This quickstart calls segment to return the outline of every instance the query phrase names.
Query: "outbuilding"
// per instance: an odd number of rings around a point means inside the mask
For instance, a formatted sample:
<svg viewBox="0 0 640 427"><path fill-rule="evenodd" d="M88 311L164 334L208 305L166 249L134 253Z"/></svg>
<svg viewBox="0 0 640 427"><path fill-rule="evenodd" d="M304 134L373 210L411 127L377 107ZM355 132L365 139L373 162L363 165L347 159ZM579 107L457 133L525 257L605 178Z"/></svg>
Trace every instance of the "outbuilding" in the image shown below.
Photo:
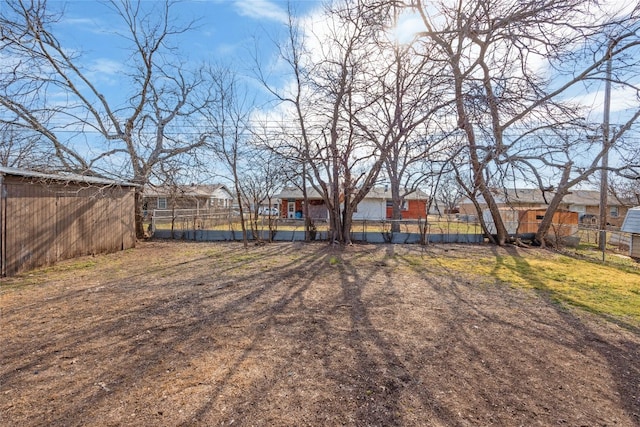
<svg viewBox="0 0 640 427"><path fill-rule="evenodd" d="M60 260L91 254L113 252L134 247L136 242L134 220L134 184L75 174L49 174L0 166L0 271L2 276L8 276L41 266L51 265Z"/></svg>
<svg viewBox="0 0 640 427"><path fill-rule="evenodd" d="M636 258L640 258L640 206L629 209L627 212L621 228L621 232L630 233L631 237L629 247L629 256Z"/></svg>

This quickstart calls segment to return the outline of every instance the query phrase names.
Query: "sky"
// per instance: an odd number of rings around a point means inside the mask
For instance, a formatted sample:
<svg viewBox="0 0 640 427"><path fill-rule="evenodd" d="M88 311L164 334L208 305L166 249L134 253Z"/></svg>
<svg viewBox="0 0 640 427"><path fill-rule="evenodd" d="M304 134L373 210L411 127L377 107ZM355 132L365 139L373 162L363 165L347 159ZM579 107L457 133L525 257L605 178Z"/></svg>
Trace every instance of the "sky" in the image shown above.
<svg viewBox="0 0 640 427"><path fill-rule="evenodd" d="M258 43L260 58L267 61L275 55L275 41L286 27L288 2L277 0L183 0L176 3L171 13L177 24L194 21L194 28L181 36L179 44L182 57L195 63L204 62L229 64L242 74L251 74L256 43ZM125 41L113 36L114 32L126 33L121 19L106 6L95 0L49 0L49 7L64 8L64 17L54 28L63 45L82 51L84 64L90 71L88 75L105 86L118 87L126 58ZM321 5L319 0L291 0L290 4L296 14L308 14ZM155 0L144 0L145 5L149 6Z"/></svg>
<svg viewBox="0 0 640 427"><path fill-rule="evenodd" d="M196 20L195 28L180 37L181 54L190 61L229 64L241 74L252 75L255 46L261 61L273 61L276 54L275 43L285 30L288 3L298 16L310 15L321 6L321 0L293 0L289 2L282 0L182 0L175 5L172 15L178 24ZM89 76L106 90L112 89L116 92L120 86L120 76L125 68L126 52L123 41L112 35L115 30L125 33L120 19L103 4L94 0L49 0L49 6L65 9L64 17L56 27L56 31L64 45L83 50L84 62L89 72ZM581 91L571 94L577 102L592 106L593 120L598 120L602 110L602 88L587 92ZM397 31L400 40L410 40L416 32L422 29L421 20L414 14L402 14ZM613 111L628 109L636 101L626 93L619 92L613 95ZM619 6L623 3L634 3L620 0L609 0L602 3ZM153 0L144 0L145 6L161 4Z"/></svg>
<svg viewBox="0 0 640 427"><path fill-rule="evenodd" d="M285 34L287 17L287 6L291 5L296 15L310 17L322 6L321 0L213 0L183 0L176 3L171 15L177 24L196 20L194 28L180 37L179 47L184 58L195 63L205 62L229 64L240 73L251 76L256 40L260 59L267 62L275 60L277 40ZM90 0L49 0L47 6L64 10L64 15L54 29L63 45L83 53L82 65L91 81L98 84L108 99L120 93L125 87L122 76L126 68L128 43L113 33L127 33L120 18L101 2ZM602 115L603 87L584 90L578 89L569 95L575 100L591 107L590 121L598 122ZM637 105L637 99L618 88L614 88L612 123L623 120L615 114ZM400 23L397 33L400 40L410 40L416 32L423 29L421 20L410 14L400 16ZM144 7L158 6L162 3L154 0L143 0ZM260 92L260 85L254 82L255 91ZM608 0L613 3L627 0Z"/></svg>

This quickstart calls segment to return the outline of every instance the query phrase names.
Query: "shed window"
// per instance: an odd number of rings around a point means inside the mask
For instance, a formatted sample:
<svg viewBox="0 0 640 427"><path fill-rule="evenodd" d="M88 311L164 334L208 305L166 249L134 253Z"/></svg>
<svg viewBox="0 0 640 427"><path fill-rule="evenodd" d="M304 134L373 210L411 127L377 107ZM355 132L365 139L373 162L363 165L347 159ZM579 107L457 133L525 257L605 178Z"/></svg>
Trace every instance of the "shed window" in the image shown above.
<svg viewBox="0 0 640 427"><path fill-rule="evenodd" d="M167 199L165 198L158 198L157 204L157 208L160 209L167 209Z"/></svg>

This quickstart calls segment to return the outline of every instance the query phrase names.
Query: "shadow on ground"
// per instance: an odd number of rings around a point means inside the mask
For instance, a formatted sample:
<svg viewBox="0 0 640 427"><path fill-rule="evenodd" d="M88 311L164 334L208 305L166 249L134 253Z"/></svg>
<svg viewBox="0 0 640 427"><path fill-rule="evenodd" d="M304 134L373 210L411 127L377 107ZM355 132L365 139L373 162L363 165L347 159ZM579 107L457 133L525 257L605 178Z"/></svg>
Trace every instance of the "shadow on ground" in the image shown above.
<svg viewBox="0 0 640 427"><path fill-rule="evenodd" d="M322 244L276 244L245 249L239 244L152 242L127 253L101 258L95 265L79 272L63 272L32 285L4 293L0 339L4 343L0 371L0 422L4 425L265 425L449 426L462 425L639 425L638 368L640 338L636 332L560 306L548 292L530 292L461 278L437 264L438 257L450 256L442 250L387 245L335 248ZM521 264L527 259L513 254Z"/></svg>

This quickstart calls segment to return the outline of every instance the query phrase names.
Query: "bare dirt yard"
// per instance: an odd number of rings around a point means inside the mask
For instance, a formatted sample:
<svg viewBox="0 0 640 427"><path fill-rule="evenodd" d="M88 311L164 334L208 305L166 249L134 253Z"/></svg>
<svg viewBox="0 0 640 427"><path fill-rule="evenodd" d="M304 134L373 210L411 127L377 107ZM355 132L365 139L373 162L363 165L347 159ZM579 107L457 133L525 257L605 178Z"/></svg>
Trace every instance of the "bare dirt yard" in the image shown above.
<svg viewBox="0 0 640 427"><path fill-rule="evenodd" d="M0 322L0 426L217 426L221 425L266 426L640 426L640 329L556 301L547 292L511 286L474 275L474 253L510 254L526 264L530 250L476 246L431 246L357 245L341 249L321 244L283 243L245 249L238 243L148 242L125 252L73 260L2 282ZM468 273L452 272L445 261L457 258L468 263Z"/></svg>

